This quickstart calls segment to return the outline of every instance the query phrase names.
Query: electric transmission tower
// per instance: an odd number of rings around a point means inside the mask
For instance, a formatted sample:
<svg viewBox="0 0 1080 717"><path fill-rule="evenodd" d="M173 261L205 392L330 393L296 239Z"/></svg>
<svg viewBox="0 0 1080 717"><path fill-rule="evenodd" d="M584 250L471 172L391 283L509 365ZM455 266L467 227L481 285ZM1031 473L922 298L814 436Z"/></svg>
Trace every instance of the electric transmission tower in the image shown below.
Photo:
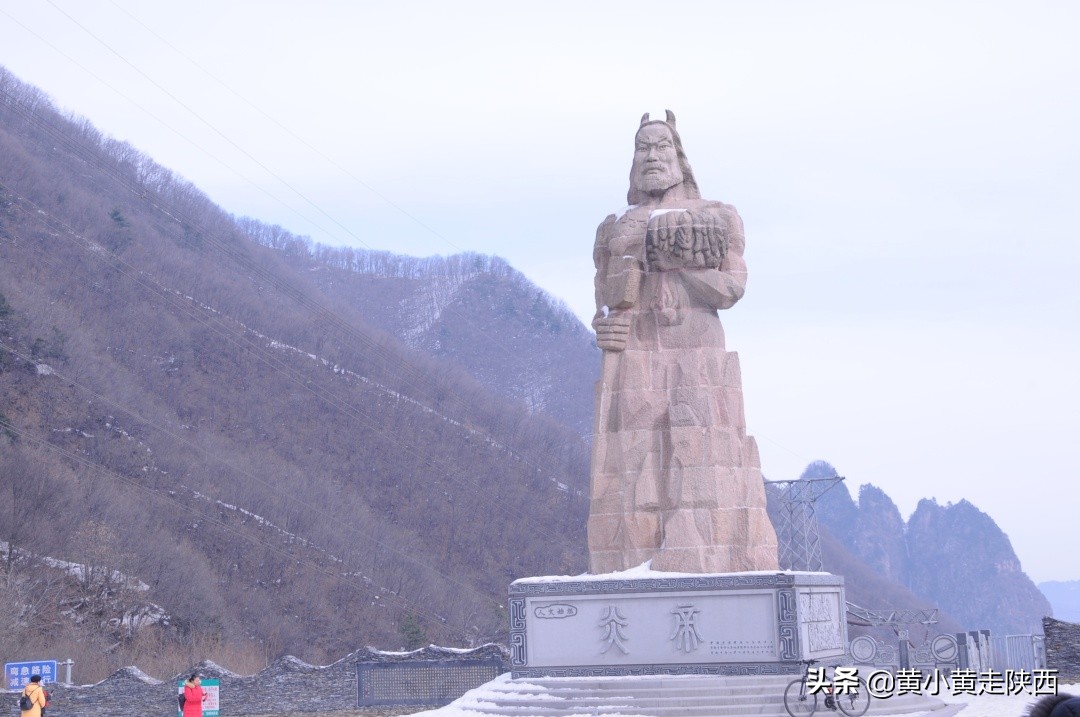
<svg viewBox="0 0 1080 717"><path fill-rule="evenodd" d="M819 526L815 506L815 501L845 478L838 476L826 478L772 481L765 481L767 490L778 506L779 522L777 526L779 549L779 567L783 570L821 572L823 568Z"/></svg>

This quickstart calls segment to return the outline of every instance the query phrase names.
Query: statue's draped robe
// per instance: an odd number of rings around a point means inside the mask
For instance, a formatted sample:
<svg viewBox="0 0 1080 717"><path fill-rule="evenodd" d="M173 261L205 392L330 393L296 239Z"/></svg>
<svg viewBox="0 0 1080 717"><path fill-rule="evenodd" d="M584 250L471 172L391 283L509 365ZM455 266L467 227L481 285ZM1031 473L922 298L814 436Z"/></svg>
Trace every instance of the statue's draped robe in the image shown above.
<svg viewBox="0 0 1080 717"><path fill-rule="evenodd" d="M746 434L738 354L725 351L724 333L716 310L728 308L742 296L746 275L742 256L744 241L741 221L732 206L692 198L659 207L631 207L620 216L610 215L598 229L595 248L597 305L609 307L609 315L629 317L629 337L623 351L604 351L601 378L597 385L588 536L591 572L595 574L631 568L651 559L654 570L708 573L778 569L776 535L768 517L757 446ZM715 214L727 225L728 251L719 269L677 269L649 272L645 259L645 238L650 216L681 209Z"/></svg>

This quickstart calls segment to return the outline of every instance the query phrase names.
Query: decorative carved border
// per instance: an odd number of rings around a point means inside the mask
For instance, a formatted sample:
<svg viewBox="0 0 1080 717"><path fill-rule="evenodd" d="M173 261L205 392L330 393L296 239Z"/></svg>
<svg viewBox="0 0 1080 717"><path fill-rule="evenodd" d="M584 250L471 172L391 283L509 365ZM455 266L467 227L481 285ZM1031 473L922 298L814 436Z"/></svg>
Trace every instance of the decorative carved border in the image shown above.
<svg viewBox="0 0 1080 717"><path fill-rule="evenodd" d="M788 588L798 586L834 586L843 584L843 578L837 575L809 573L774 573L762 574L703 575L691 577L655 578L640 578L624 580L563 580L548 582L513 582L509 587L509 596L541 596L691 591L702 590L734 590L750 588Z"/></svg>
<svg viewBox="0 0 1080 717"><path fill-rule="evenodd" d="M512 678L570 677L608 677L662 675L740 676L798 675L805 669L805 665L798 662L774 662L770 663L701 664L649 665L555 667L541 667L521 669L513 669L511 673Z"/></svg>
<svg viewBox="0 0 1080 717"><path fill-rule="evenodd" d="M508 602L510 623L510 663L511 667L523 666L527 664L527 639L525 605L525 597L511 597Z"/></svg>
<svg viewBox="0 0 1080 717"><path fill-rule="evenodd" d="M800 660L800 653L796 594L793 589L783 589L777 591L777 611L780 660Z"/></svg>

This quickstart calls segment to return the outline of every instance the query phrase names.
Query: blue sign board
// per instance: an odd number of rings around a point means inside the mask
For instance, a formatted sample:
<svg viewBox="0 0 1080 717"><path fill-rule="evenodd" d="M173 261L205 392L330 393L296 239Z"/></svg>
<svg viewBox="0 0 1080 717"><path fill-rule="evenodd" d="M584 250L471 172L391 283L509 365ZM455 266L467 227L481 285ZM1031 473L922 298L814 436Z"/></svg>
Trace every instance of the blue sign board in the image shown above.
<svg viewBox="0 0 1080 717"><path fill-rule="evenodd" d="M41 675L41 683L55 683L57 676L57 660L46 660L42 661L36 661L5 663L4 672L6 689L18 689L26 686L30 681L32 675Z"/></svg>

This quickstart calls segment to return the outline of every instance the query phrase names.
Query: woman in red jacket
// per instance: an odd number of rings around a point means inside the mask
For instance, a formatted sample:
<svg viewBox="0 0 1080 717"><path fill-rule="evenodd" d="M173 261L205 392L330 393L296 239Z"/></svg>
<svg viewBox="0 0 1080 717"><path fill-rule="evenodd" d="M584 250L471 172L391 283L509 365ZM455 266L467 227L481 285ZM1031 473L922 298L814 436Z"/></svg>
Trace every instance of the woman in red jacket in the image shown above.
<svg viewBox="0 0 1080 717"><path fill-rule="evenodd" d="M201 687L201 680L197 674L192 674L188 680L184 682L184 695L185 699L182 714L183 717L202 717L203 709L203 703L207 697Z"/></svg>

